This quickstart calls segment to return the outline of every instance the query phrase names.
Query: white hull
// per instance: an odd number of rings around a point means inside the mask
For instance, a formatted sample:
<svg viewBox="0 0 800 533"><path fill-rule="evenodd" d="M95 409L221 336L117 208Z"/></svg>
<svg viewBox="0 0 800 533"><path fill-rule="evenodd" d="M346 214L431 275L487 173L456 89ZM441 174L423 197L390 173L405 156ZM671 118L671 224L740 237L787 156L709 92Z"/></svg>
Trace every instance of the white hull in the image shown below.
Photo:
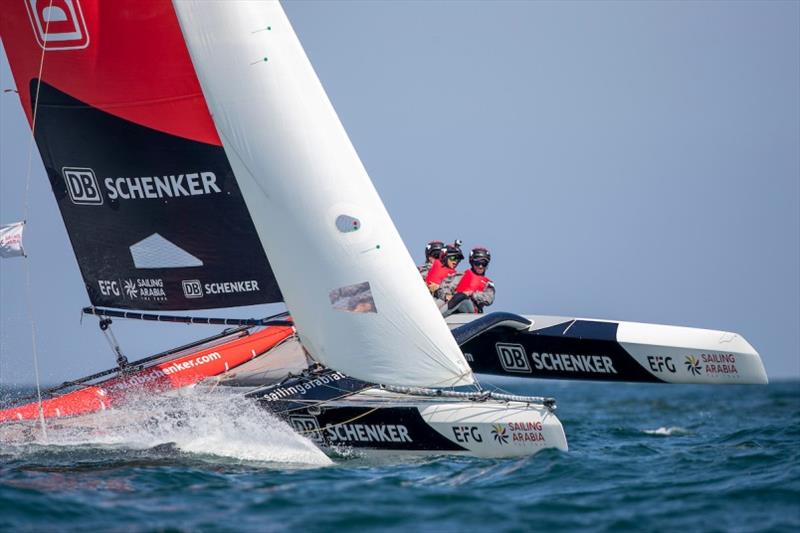
<svg viewBox="0 0 800 533"><path fill-rule="evenodd" d="M284 417L300 433L310 438L323 448L332 450L404 455L433 455L450 454L489 458L503 458L529 456L550 448L567 451L568 445L562 425L551 409L541 405L512 401L487 400L482 402L460 401L444 398L408 396L375 389L371 389L340 400L326 402L323 406L294 412Z"/></svg>

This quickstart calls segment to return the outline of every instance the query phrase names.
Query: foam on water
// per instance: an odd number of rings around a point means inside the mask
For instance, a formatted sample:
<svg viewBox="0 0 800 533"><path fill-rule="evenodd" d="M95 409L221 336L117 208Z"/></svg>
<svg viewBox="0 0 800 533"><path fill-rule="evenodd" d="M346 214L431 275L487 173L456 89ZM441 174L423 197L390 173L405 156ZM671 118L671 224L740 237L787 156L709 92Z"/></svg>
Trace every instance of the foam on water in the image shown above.
<svg viewBox="0 0 800 533"><path fill-rule="evenodd" d="M331 464L331 460L308 439L295 433L288 425L240 394L232 394L219 389L211 392L194 388L186 388L171 394L136 399L119 408L112 409L86 417L60 420L49 424L46 437L39 431L34 432L34 441L26 445L66 447L94 445L143 449L168 444L187 454L209 455L244 460L321 466Z"/></svg>
<svg viewBox="0 0 800 533"><path fill-rule="evenodd" d="M690 433L687 429L680 427L663 427L663 426L653 430L643 430L643 433L650 435L665 436L672 436L687 435Z"/></svg>

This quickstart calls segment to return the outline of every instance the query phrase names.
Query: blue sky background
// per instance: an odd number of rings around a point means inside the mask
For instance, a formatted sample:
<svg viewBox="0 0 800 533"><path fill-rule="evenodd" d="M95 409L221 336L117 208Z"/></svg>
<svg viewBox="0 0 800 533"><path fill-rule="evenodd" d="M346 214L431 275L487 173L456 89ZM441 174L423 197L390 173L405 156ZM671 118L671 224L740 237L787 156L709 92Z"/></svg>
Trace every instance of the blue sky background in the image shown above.
<svg viewBox="0 0 800 533"><path fill-rule="evenodd" d="M800 2L325 2L303 1L283 4L353 142L414 257L420 260L424 243L433 238L488 246L494 255L489 274L499 287L495 310L675 324L739 332L759 350L771 379L800 375ZM114 358L91 317L80 323L79 309L89 303L38 153L34 151L26 245L30 256L31 298L27 298L24 260L0 261L0 386L33 382L31 328L26 305L30 300L43 381L53 383L113 365ZM30 134L15 93L0 93L0 222L22 219ZM114 328L128 357L140 357L218 330L214 328L116 321ZM278 312L280 305L219 311L216 315L247 317ZM3 53L0 84L3 89L15 87Z"/></svg>

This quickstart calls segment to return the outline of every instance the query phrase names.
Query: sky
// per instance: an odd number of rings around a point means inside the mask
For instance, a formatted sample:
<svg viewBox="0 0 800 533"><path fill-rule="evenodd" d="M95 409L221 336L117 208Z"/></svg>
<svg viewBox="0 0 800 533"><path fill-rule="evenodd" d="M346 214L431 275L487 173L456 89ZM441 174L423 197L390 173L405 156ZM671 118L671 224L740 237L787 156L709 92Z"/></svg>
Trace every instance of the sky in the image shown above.
<svg viewBox="0 0 800 533"><path fill-rule="evenodd" d="M760 352L770 379L800 377L800 2L442 2L304 1L283 5L351 139L414 258L420 262L426 241L463 239L465 247L487 246L493 257L488 273L497 286L497 299L491 310L671 324L739 332ZM29 183L26 179L31 136L15 92L0 93L0 224L20 220L29 201L26 247L30 258L0 261L0 388L34 382L33 341L43 383L56 383L114 365L114 357L91 316L80 320L80 309L89 302L38 153L34 149ZM113 327L125 353L132 359L217 332L218 328L116 321ZM265 316L284 309L276 305L197 313L237 317ZM15 88L4 52L0 66L0 88Z"/></svg>

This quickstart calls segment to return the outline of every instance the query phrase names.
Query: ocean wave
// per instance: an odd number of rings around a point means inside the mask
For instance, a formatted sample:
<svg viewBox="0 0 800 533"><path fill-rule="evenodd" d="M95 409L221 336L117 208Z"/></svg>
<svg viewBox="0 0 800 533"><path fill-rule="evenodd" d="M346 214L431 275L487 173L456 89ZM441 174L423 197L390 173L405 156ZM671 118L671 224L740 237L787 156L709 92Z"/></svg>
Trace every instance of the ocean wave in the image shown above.
<svg viewBox="0 0 800 533"><path fill-rule="evenodd" d="M241 395L235 395L219 392L206 392L201 389L187 388L172 394L133 399L120 407L84 416L50 422L45 431L29 428L25 441L18 445L5 441L1 452L14 455L34 453L62 448L99 447L128 448L132 450L150 449L168 444L183 453L199 456L216 456L244 461L319 466L329 465L333 462L308 439L294 432L289 426Z"/></svg>
<svg viewBox="0 0 800 533"><path fill-rule="evenodd" d="M671 427L663 427L663 426L656 429L647 429L642 431L643 433L648 435L663 436L680 436L689 435L691 432L687 429L680 427L675 426Z"/></svg>

